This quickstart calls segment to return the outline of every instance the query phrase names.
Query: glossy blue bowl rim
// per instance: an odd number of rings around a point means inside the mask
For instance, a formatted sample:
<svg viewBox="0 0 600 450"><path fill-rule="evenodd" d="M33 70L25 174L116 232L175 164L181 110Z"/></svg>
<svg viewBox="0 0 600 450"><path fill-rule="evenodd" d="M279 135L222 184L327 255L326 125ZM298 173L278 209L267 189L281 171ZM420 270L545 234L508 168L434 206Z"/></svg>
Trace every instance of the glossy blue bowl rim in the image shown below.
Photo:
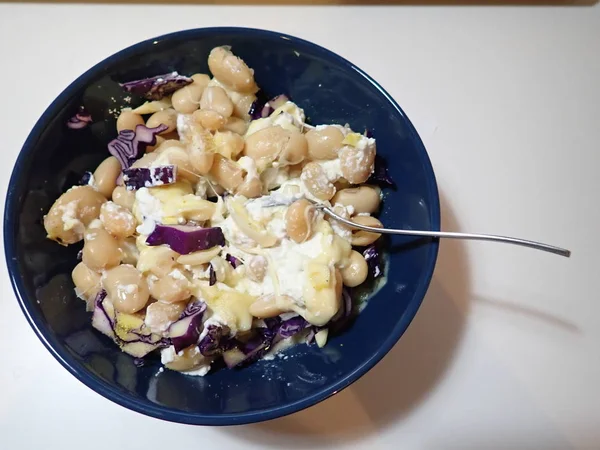
<svg viewBox="0 0 600 450"><path fill-rule="evenodd" d="M209 415L176 411L125 395L106 382L95 377L86 370L65 350L53 344L52 333L42 320L37 320L30 312L33 303L25 297L25 288L20 278L17 262L15 243L12 239L18 210L15 188L18 179L23 176L22 169L40 136L56 113L74 95L100 73L104 66L129 57L155 41L189 37L194 39L221 33L245 33L249 38L258 37L279 38L304 46L311 47L311 51L336 62L351 71L357 72L377 89L406 121L413 142L422 153L423 168L428 174L428 187L431 203L432 230L440 230L440 210L438 189L432 165L425 148L416 130L402 109L395 101L376 81L355 65L331 51L311 42L287 34L259 29L239 27L209 27L178 31L142 41L115 53L94 66L76 79L51 103L34 126L23 146L14 166L7 190L4 218L4 236L5 254L11 282L21 308L29 323L43 344L60 364L85 385L106 398L131 410L160 419L180 423L196 425L238 425L263 421L291 414L314 405L341 391L357 380L377 364L393 347L404 333L417 313L430 284L438 254L439 242L434 240L429 244L430 250L427 262L413 297L402 317L377 352L353 371L329 387L288 405L272 407L264 410L246 413Z"/></svg>

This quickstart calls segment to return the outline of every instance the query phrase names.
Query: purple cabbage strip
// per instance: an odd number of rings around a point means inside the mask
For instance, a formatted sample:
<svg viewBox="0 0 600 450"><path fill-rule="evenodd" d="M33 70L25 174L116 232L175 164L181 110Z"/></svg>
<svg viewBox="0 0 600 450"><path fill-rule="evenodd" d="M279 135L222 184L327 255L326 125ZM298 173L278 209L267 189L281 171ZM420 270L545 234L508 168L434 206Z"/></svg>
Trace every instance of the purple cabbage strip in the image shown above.
<svg viewBox="0 0 600 450"><path fill-rule="evenodd" d="M80 106L77 113L72 117L68 120L66 124L68 128L73 129L80 129L84 128L88 126L88 124L92 123L92 117L88 111L86 110L84 106Z"/></svg>
<svg viewBox="0 0 600 450"><path fill-rule="evenodd" d="M379 155L375 155L374 170L373 172L367 181L368 184L376 185L382 188L390 187L391 188L395 188L396 186L388 171L386 161Z"/></svg>
<svg viewBox="0 0 600 450"><path fill-rule="evenodd" d="M375 244L371 244L365 249L364 249L362 253L367 263L369 275L375 279L383 275L383 264L380 252Z"/></svg>
<svg viewBox="0 0 600 450"><path fill-rule="evenodd" d="M134 161L141 157L147 146L156 145L156 135L169 129L167 125L162 124L154 128L149 128L144 125L138 124L135 130L122 130L116 138L109 142L108 147L109 152L118 159L123 169L129 168Z"/></svg>
<svg viewBox="0 0 600 450"><path fill-rule="evenodd" d="M94 300L94 308L92 318L92 326L105 335L117 341L118 339L114 332L115 323L114 318L109 315L104 307L103 302L107 294L103 288L97 294Z"/></svg>
<svg viewBox="0 0 600 450"><path fill-rule="evenodd" d="M274 109L268 103L264 105L260 112L260 118L265 118L269 116L273 113Z"/></svg>
<svg viewBox="0 0 600 450"><path fill-rule="evenodd" d="M313 343L316 333L320 330L317 330L317 327L313 327L315 326L311 327L310 328L310 329L306 339L307 339L307 343L309 344Z"/></svg>
<svg viewBox="0 0 600 450"><path fill-rule="evenodd" d="M258 328L254 336L244 343L240 343L238 347L247 357L247 362L254 361L260 358L269 350L276 335L275 333L267 328Z"/></svg>
<svg viewBox="0 0 600 450"><path fill-rule="evenodd" d="M85 171L83 175L80 180L79 179L78 185L82 186L89 185L93 175L92 172L88 171Z"/></svg>
<svg viewBox="0 0 600 450"><path fill-rule="evenodd" d="M271 348L275 344L283 339L288 338L311 326L305 319L300 316L295 316L283 321L280 317L268 318L264 319L265 326L254 330L254 335L244 343L233 339L226 341L230 348L224 351L223 357L228 367L231 368L250 363L259 359L265 355ZM223 342L219 345L223 350Z"/></svg>
<svg viewBox="0 0 600 450"><path fill-rule="evenodd" d="M139 368L140 367L144 367L146 363L146 361L142 358L134 358L133 362L135 366Z"/></svg>
<svg viewBox="0 0 600 450"><path fill-rule="evenodd" d="M281 322L278 329L278 334L283 338L289 338L308 327L310 324L301 316L297 316Z"/></svg>
<svg viewBox="0 0 600 450"><path fill-rule="evenodd" d="M200 330L202 327L202 319L204 312L206 309L206 304L202 302L195 302L196 304L191 306L189 305L181 316L186 315L169 326L170 343L174 346L176 352L193 345L197 344L200 336Z"/></svg>
<svg viewBox="0 0 600 450"><path fill-rule="evenodd" d="M282 339L288 338L296 334L311 325L300 315L297 315L285 320L278 316L273 318L267 318L263 320L267 329L272 333L274 338L278 337Z"/></svg>
<svg viewBox="0 0 600 450"><path fill-rule="evenodd" d="M276 109L280 106L289 101L289 97L284 94L280 94L266 102L262 99L258 99L253 102L249 110L249 114L253 120L255 120L268 117Z"/></svg>
<svg viewBox="0 0 600 450"><path fill-rule="evenodd" d="M128 191L129 190L136 190L145 187L152 187L172 184L176 182L177 174L177 167L173 165L167 165L163 166L146 168L128 168L123 170L123 181Z"/></svg>
<svg viewBox="0 0 600 450"><path fill-rule="evenodd" d="M135 335L136 339L124 341L122 342L126 343L130 343L141 342L147 344L156 345L159 347L167 347L171 345L171 340L169 339L158 337L158 335L151 335L153 334L148 335L140 333L134 330L129 330L128 333Z"/></svg>
<svg viewBox="0 0 600 450"><path fill-rule="evenodd" d="M222 231L220 227L204 228L188 225L163 225L157 224L153 232L146 238L146 244L150 246L154 246L166 244L173 250L182 255L219 246L225 245L225 239Z"/></svg>
<svg viewBox="0 0 600 450"><path fill-rule="evenodd" d="M209 286L211 286L215 285L217 281L216 274L216 273L212 264L209 263Z"/></svg>
<svg viewBox="0 0 600 450"><path fill-rule="evenodd" d="M194 79L180 75L175 71L175 72L137 80L121 83L120 86L128 92L145 98L149 100L159 100L181 88L192 83Z"/></svg>
<svg viewBox="0 0 600 450"><path fill-rule="evenodd" d="M186 307L179 317L179 320L205 311L207 306L204 302L200 301L194 301L187 304Z"/></svg>
<svg viewBox="0 0 600 450"><path fill-rule="evenodd" d="M204 336L200 341L198 347L202 355L206 357L213 357L221 354L224 352L229 350L234 347L235 341L229 338L229 329L214 325L209 325Z"/></svg>
<svg viewBox="0 0 600 450"><path fill-rule="evenodd" d="M252 104L248 112L252 120L256 120L262 118L262 111L266 104L261 101L262 100L256 99Z"/></svg>
<svg viewBox="0 0 600 450"><path fill-rule="evenodd" d="M269 100L268 105L274 110L278 108L287 102L291 100L290 99L287 95L283 94L281 94Z"/></svg>
<svg viewBox="0 0 600 450"><path fill-rule="evenodd" d="M241 265L243 264L241 260L237 258L230 254L226 254L226 258L225 259L229 262L231 266L235 269Z"/></svg>

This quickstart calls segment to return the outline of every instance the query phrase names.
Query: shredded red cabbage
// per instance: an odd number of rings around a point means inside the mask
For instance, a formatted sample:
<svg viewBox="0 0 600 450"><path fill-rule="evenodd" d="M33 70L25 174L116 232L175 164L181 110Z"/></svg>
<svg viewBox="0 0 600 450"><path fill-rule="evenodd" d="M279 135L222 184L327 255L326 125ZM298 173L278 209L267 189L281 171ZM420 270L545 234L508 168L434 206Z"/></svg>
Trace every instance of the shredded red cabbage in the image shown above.
<svg viewBox="0 0 600 450"><path fill-rule="evenodd" d="M268 103L273 110L277 109L278 108L288 102L290 99L287 95L283 94L281 94L271 99Z"/></svg>
<svg viewBox="0 0 600 450"><path fill-rule="evenodd" d="M94 310L92 318L92 326L102 333L109 337L122 348L122 350L132 355L140 358L144 356L148 353L158 348L165 347L170 345L170 340L162 338L158 335L144 333L142 329L133 329L127 330L126 337L119 337L116 333L114 328L118 325L115 314L109 314L104 305L104 301L107 294L105 290L101 290L97 295L94 301Z"/></svg>
<svg viewBox="0 0 600 450"><path fill-rule="evenodd" d="M377 278L383 275L383 264L381 256L377 246L374 244L372 244L365 249L364 249L362 253L367 263L369 271L369 275L374 278Z"/></svg>
<svg viewBox="0 0 600 450"><path fill-rule="evenodd" d="M92 117L90 113L86 110L84 106L80 106L77 113L72 117L68 120L66 124L68 128L73 129L80 129L84 128L88 126L88 124L92 123Z"/></svg>
<svg viewBox="0 0 600 450"><path fill-rule="evenodd" d="M107 295L106 291L102 288L97 294L94 301L94 309L92 319L92 326L105 335L113 339L117 338L114 333L115 318L108 314L104 307L103 302Z"/></svg>
<svg viewBox="0 0 600 450"><path fill-rule="evenodd" d="M171 165L162 166L147 168L128 168L123 170L123 181L128 191L129 190L136 190L145 187L152 187L172 184L176 182L177 166Z"/></svg>
<svg viewBox="0 0 600 450"><path fill-rule="evenodd" d="M367 181L367 183L379 186L383 188L389 187L391 188L395 188L395 184L393 180L389 174L386 162L380 155L375 155L374 170L373 172Z"/></svg>
<svg viewBox="0 0 600 450"><path fill-rule="evenodd" d="M146 361L142 358L134 358L133 362L136 367L144 367L146 363Z"/></svg>
<svg viewBox="0 0 600 450"><path fill-rule="evenodd" d="M205 311L206 309L206 305L204 302L200 301L192 301L186 305L186 307L179 317L179 320Z"/></svg>
<svg viewBox="0 0 600 450"><path fill-rule="evenodd" d="M77 184L81 186L89 185L91 181L93 176L92 172L88 171L85 171L83 175Z"/></svg>
<svg viewBox="0 0 600 450"><path fill-rule="evenodd" d="M229 338L229 329L214 325L209 325L207 328L203 338L199 342L198 347L202 355L206 357L214 357L220 355L224 352L233 348L235 344L234 340Z"/></svg>
<svg viewBox="0 0 600 450"><path fill-rule="evenodd" d="M284 338L289 338L308 327L310 325L303 317L298 315L287 320L281 322L279 326L277 331L280 336Z"/></svg>
<svg viewBox="0 0 600 450"><path fill-rule="evenodd" d="M221 246L225 245L225 239L222 231L220 227L204 228L187 225L161 225L157 224L153 232L146 238L146 244L150 246L154 246L166 244L173 250L180 254L188 254L197 251L209 249L219 245Z"/></svg>
<svg viewBox="0 0 600 450"><path fill-rule="evenodd" d="M168 330L170 338L170 342L174 347L176 352L198 343L201 327L202 329L202 318L207 306L204 302L197 301L189 304L184 311L181 318L170 326Z"/></svg>
<svg viewBox="0 0 600 450"><path fill-rule="evenodd" d="M149 100L159 100L181 88L192 83L193 79L185 76L179 75L177 71L170 73L128 82L119 85L128 92L145 98Z"/></svg>
<svg viewBox="0 0 600 450"><path fill-rule="evenodd" d="M129 168L134 161L142 156L147 146L156 145L156 135L169 129L167 125L162 124L154 128L149 128L144 125L138 124L135 130L122 130L117 137L108 144L108 151L119 160L123 169Z"/></svg>
<svg viewBox="0 0 600 450"><path fill-rule="evenodd" d="M226 259L234 269L243 264L242 261L235 257L230 254L226 254Z"/></svg>
<svg viewBox="0 0 600 450"><path fill-rule="evenodd" d="M262 99L257 98L252 104L249 111L249 114L253 120L268 117L276 109L288 101L289 101L289 97L283 94L277 96L266 102Z"/></svg>
<svg viewBox="0 0 600 450"><path fill-rule="evenodd" d="M211 286L215 285L217 281L216 274L216 273L212 264L209 263L209 286Z"/></svg>

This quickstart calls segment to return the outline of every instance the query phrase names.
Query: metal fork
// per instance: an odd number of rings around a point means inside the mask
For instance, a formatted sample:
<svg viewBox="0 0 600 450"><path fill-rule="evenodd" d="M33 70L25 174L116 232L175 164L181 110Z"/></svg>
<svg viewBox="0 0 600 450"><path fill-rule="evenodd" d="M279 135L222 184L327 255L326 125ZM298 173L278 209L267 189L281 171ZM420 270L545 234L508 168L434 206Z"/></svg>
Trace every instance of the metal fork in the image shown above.
<svg viewBox="0 0 600 450"><path fill-rule="evenodd" d="M312 201L315 206L326 214L338 221L352 228L375 233L399 235L424 237L460 239L490 241L518 245L544 251L566 257L570 257L571 251L566 249L538 242L511 237L495 235L437 231L412 230L381 228L372 227L355 223L337 214L330 208L325 205Z"/></svg>

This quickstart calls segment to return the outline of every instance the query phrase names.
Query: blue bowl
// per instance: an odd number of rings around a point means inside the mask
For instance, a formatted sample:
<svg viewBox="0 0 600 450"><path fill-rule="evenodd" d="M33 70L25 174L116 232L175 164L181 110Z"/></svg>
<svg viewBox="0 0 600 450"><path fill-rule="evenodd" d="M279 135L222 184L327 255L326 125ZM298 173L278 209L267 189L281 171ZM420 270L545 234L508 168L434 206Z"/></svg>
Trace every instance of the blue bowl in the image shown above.
<svg viewBox="0 0 600 450"><path fill-rule="evenodd" d="M204 377L188 377L172 371L159 372L160 363L153 359L141 366L92 328L90 315L74 293L70 273L76 263L77 246L62 247L46 239L41 219L61 192L107 156L106 145L116 134L112 110L123 105L124 95L117 82L176 70L182 73L208 72L206 59L211 48L228 43L255 71L256 80L268 96L285 93L301 106L312 123L349 123L354 130L371 130L378 141L378 153L386 159L398 188L385 196L381 222L393 227L438 230L440 223L439 198L433 170L424 147L412 124L394 100L368 75L343 58L310 42L278 33L242 28L208 28L178 32L142 42L111 56L82 75L60 94L37 122L20 153L9 184L4 221L5 252L12 283L23 312L43 344L66 369L94 391L125 407L157 418L189 424L230 425L263 421L296 412L339 392L368 371L394 346L417 312L432 277L438 250L437 241L397 239L389 243L388 281L348 329L331 339L325 348L299 345L273 361L262 361L242 370L221 370ZM87 129L72 131L64 124L82 103L89 109L95 121Z"/></svg>

